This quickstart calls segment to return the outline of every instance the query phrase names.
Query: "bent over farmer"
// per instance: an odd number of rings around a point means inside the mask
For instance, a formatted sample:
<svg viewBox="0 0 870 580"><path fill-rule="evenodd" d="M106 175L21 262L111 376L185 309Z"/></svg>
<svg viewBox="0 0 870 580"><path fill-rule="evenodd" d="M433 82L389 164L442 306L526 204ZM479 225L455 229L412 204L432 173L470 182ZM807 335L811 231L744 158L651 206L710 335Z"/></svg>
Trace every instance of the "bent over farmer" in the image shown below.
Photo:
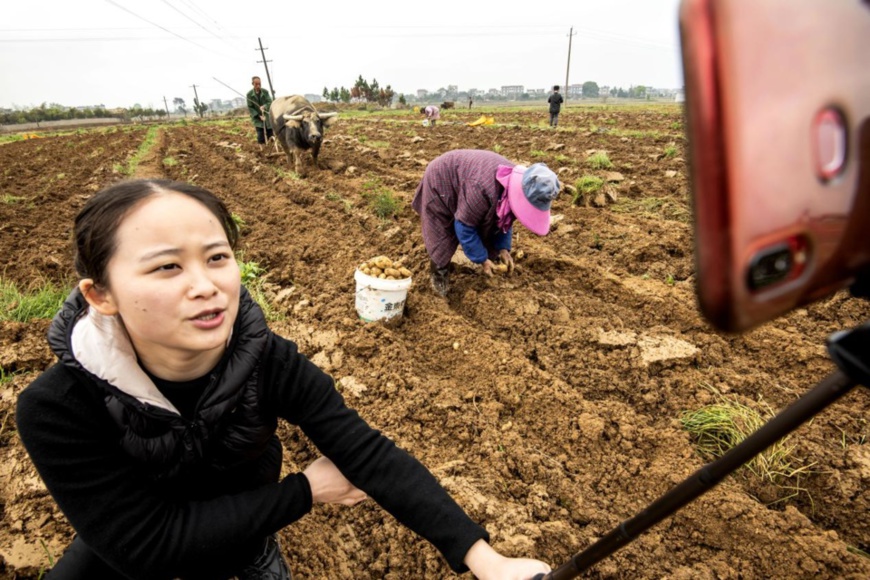
<svg viewBox="0 0 870 580"><path fill-rule="evenodd" d="M430 259L430 277L433 288L440 296L446 296L449 286L449 268L452 257L460 243L465 254L473 263L480 264L482 273L492 277L495 259L500 259L513 271L513 261L510 255L513 220L517 220L536 235L547 235L550 227L550 205L561 190L556 174L541 162L527 168L513 163L499 154L484 150L454 150L439 156L427 166L411 205L421 217L423 239Z"/></svg>

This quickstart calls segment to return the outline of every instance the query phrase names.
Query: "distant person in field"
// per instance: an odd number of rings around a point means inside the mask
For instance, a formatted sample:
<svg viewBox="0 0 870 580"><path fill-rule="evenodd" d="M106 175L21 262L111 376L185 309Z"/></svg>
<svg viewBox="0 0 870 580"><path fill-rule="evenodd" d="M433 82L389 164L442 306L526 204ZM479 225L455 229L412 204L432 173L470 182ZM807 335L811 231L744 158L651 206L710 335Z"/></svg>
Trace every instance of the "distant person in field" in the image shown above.
<svg viewBox="0 0 870 580"><path fill-rule="evenodd" d="M564 101L562 96L559 92L560 87L556 84L553 88L553 93L551 93L548 99L549 107L549 122L551 127L557 127L558 121L558 117L560 113L561 105Z"/></svg>
<svg viewBox="0 0 870 580"><path fill-rule="evenodd" d="M551 570L543 561L502 556L488 544L488 532L462 510L427 468L348 407L331 377L301 354L296 343L270 330L262 310L243 286L234 253L240 234L232 214L219 198L199 186L165 180L121 181L93 195L74 221L75 266L81 279L49 326L48 343L59 360L19 394L15 415L18 433L43 482L77 535L45 578L59 580L183 579L292 580L276 532L304 517L317 503L350 506L371 498L403 524L433 544L456 573L470 571L481 580L527 580ZM295 426L322 455L300 470L286 468L283 445L277 434L279 419Z"/></svg>
<svg viewBox="0 0 870 580"><path fill-rule="evenodd" d="M429 127L434 127L438 119L440 119L440 110L438 106L432 105L420 108L420 111L426 118L429 122Z"/></svg>
<svg viewBox="0 0 870 580"><path fill-rule="evenodd" d="M251 78L253 87L246 95L248 109L252 121L257 133L257 140L258 144L263 145L274 137L269 116L269 108L272 102L272 98L267 90L262 89L260 77L255 76Z"/></svg>
<svg viewBox="0 0 870 580"><path fill-rule="evenodd" d="M454 150L441 155L429 163L412 202L413 209L421 216L423 240L430 259L430 277L433 289L442 297L448 293L451 259L460 243L467 258L481 267L481 273L493 276L494 260L501 260L510 273L515 268L511 255L513 223L515 219L536 235L547 235L550 227L550 208L561 187L555 173L542 163L536 163L527 168L515 164L495 152L483 150Z"/></svg>
<svg viewBox="0 0 870 580"><path fill-rule="evenodd" d="M469 110L472 109L473 101L473 97L470 96L469 98L468 105Z"/></svg>

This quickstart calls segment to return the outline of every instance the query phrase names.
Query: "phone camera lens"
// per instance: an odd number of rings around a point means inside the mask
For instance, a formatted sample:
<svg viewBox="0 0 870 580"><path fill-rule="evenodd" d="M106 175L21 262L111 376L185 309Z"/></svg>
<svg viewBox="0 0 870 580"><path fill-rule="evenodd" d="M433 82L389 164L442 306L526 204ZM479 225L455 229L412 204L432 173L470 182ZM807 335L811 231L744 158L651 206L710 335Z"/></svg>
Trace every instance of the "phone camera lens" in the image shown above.
<svg viewBox="0 0 870 580"><path fill-rule="evenodd" d="M794 259L790 245L783 243L763 249L753 257L748 270L747 282L750 290L759 290L786 279L791 272L794 265Z"/></svg>

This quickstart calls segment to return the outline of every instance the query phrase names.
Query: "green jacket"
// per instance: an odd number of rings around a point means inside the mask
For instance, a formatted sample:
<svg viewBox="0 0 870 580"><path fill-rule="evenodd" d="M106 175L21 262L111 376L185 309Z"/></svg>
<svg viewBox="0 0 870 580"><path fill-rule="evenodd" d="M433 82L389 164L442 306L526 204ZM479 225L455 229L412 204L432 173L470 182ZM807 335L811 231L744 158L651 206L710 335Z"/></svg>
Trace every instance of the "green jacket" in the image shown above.
<svg viewBox="0 0 870 580"><path fill-rule="evenodd" d="M265 123L259 119L261 113L259 107L263 106L265 111L266 127L272 129L269 117L269 109L272 102L272 98L268 90L262 88L258 95L253 88L247 93L246 98L247 105L251 119L255 127L262 128Z"/></svg>

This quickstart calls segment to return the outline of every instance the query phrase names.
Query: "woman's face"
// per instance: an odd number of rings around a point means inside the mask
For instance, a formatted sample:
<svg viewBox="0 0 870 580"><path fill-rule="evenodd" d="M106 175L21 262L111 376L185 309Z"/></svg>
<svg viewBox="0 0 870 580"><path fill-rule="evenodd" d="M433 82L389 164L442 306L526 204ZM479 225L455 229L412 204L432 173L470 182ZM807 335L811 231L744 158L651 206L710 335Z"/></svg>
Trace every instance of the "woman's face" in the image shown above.
<svg viewBox="0 0 870 580"><path fill-rule="evenodd" d="M217 217L198 201L185 195L169 192L150 196L132 209L121 222L116 232L116 250L108 262L107 271L108 289L91 289L103 298L97 309L104 314L119 314L131 338L141 362L153 372L166 367L180 371L187 365L195 366L199 363L215 364L223 352L238 313L240 290L240 273L225 233Z"/></svg>

